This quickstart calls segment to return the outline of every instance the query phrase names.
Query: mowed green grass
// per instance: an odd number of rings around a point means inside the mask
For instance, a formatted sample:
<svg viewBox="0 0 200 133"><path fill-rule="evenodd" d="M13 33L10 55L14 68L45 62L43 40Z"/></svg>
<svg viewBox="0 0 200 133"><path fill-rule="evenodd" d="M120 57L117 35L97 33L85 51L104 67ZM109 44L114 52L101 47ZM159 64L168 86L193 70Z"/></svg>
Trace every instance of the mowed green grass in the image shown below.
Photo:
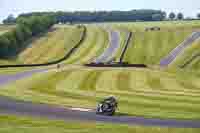
<svg viewBox="0 0 200 133"><path fill-rule="evenodd" d="M51 120L40 118L23 117L19 116L18 117L14 116L10 116L2 115L0 117L1 126L0 124L0 132L5 133L34 133L38 132L49 133L103 133L131 133L129 132L138 133L189 133L199 133L200 129L196 129L188 128L187 129L181 128L174 128L154 127L148 127L133 125L131 126L119 124L106 124L93 122L89 122L69 121L65 121Z"/></svg>
<svg viewBox="0 0 200 133"><path fill-rule="evenodd" d="M54 61L63 57L64 57L69 50L77 44L81 37L82 31L83 33L83 28L79 28L75 26L69 26L65 25L63 26L56 26L53 28L48 32L43 35L39 36L41 37L36 37L31 40L29 46L23 51L14 59L6 60L0 60L0 62L2 65L9 64L29 64L44 63Z"/></svg>
<svg viewBox="0 0 200 133"><path fill-rule="evenodd" d="M198 20L195 20L191 21L166 21L150 22L133 22L117 23L112 23L108 24L114 26L112 27L117 27L124 28L130 30L134 32L141 32L145 31L146 28L153 27L160 27L162 31L163 30L167 30L168 31L176 29L178 30L182 30L193 29L195 30L200 28L200 21ZM105 25L107 25L106 23Z"/></svg>
<svg viewBox="0 0 200 133"><path fill-rule="evenodd" d="M89 60L84 62L79 62L82 63L87 63L92 61L103 53L106 49L107 48L109 47L110 43L109 33L104 26L104 24L96 25L98 24L91 24L87 25L88 29L91 29L88 27L97 27L99 29L103 30L103 33L99 34L97 34L93 31L93 36L95 33L98 38L100 38L96 41L97 47L101 41L100 42L98 41L104 39L104 44L103 48L101 48L98 52L94 53L93 57ZM126 28L126 31L124 28L118 27L114 27L114 26L109 24L108 28L109 27L111 27L112 30L119 32L119 41L120 45L118 49L114 54L113 52L113 59L117 62L118 62L122 53L122 51L125 45L125 42L127 38L129 32ZM90 38L88 34L87 44L88 43L94 42L93 41L89 41L90 39L92 40L92 37L94 40L94 37L90 36ZM110 58L109 58L108 61L112 59ZM78 58L81 60L83 59ZM95 46L94 44L93 48ZM106 23L105 25L107 25Z"/></svg>
<svg viewBox="0 0 200 133"><path fill-rule="evenodd" d="M167 31L163 30L159 31L139 32L135 32L134 31L133 36L130 42L129 49L128 49L126 54L125 61L129 62L130 63L142 64L155 65L159 64L161 59L168 55L171 51L186 39L192 32L192 30L178 30L174 29L173 31Z"/></svg>
<svg viewBox="0 0 200 133"><path fill-rule="evenodd" d="M77 49L74 53L65 63L70 64L82 64L89 63L95 59L96 57L100 56L107 47L109 43L109 39L108 34L103 28L93 25L87 25L87 29L86 36L84 40L79 49Z"/></svg>
<svg viewBox="0 0 200 133"><path fill-rule="evenodd" d="M120 58L122 54L122 50L124 49L125 45L129 32L128 30L124 30L123 28L113 28L116 29L119 31L120 35L120 46L115 56L115 61L119 62L120 60Z"/></svg>
<svg viewBox="0 0 200 133"><path fill-rule="evenodd" d="M28 48L23 52L19 55L20 60L25 62L26 64L35 63L41 63L53 61L60 58L64 57L69 50L77 44L81 37L81 34L83 30L83 28L71 27L72 26L68 26L64 27L60 27L55 30L55 31L47 33L47 35L41 38L34 41L30 48Z"/></svg>
<svg viewBox="0 0 200 133"><path fill-rule="evenodd" d="M22 72L27 70L31 70L33 68L27 68L29 67L25 68L1 68L0 71L0 76L5 75L15 74L19 72Z"/></svg>
<svg viewBox="0 0 200 133"><path fill-rule="evenodd" d="M116 115L127 115L140 116L150 118L160 118L164 119L168 118L181 119L200 119L200 109L199 105L200 99L200 90L199 75L197 74L175 69L170 70L150 69L112 68L98 69L87 68L80 66L75 66L71 65L59 70L51 70L50 72L41 74L35 74L29 78L20 80L0 88L1 90L0 95L8 96L17 99L39 103L45 103L67 107L69 106L95 108L98 101L108 96L113 95L119 99L119 109ZM191 27L191 24L183 28L182 25L174 29L172 27L173 24L163 30L154 32L143 32L145 25L135 32L131 42L131 44L127 52L125 60L131 63L158 64L161 58L165 56L188 36L189 36L198 25L195 20ZM106 31L100 28L93 26L89 26L85 40L79 49L64 63L69 64L81 64L86 63L102 53L102 52L107 46L109 40ZM175 129L151 127L130 127L123 125L100 124L96 123L94 125L95 129L91 128L85 132L97 132L101 131L118 132L166 132L198 132L198 130L192 129ZM72 124L78 126L76 132L79 132L79 128L84 129L89 129L80 121L81 128L78 124ZM122 33L120 39L122 45L125 38L125 33ZM134 31L133 26L127 27L127 23L123 28ZM56 127L55 131L60 131ZM31 132L33 128L29 127Z"/></svg>
<svg viewBox="0 0 200 133"><path fill-rule="evenodd" d="M54 71L42 74L37 74L29 78L17 81L15 83L1 87L1 91L0 94L22 100L42 103L57 104L55 105L95 108L97 102L107 96L112 95L116 96L119 100L119 113L136 116L163 118L190 119L200 119L200 115L199 113L200 109L199 105L200 99L200 85L198 76L194 75L190 75L187 73L179 72L178 74L173 72L159 71L151 69L123 69L118 68L112 69L93 69L81 67L75 67L67 67L63 70L58 72Z"/></svg>
<svg viewBox="0 0 200 133"><path fill-rule="evenodd" d="M182 42L194 31L196 31L200 29L200 21L198 20L196 21L173 21L151 22L139 22L117 23L112 23L106 24L106 23L103 25L109 25L116 29L122 29L126 30L131 31L133 32L133 36L130 42L130 44L129 49L128 49L126 54L125 61L132 63L140 64L155 65L159 64L161 59L168 55L170 52L172 50ZM145 31L146 29L152 27L159 27L162 29L159 31Z"/></svg>
<svg viewBox="0 0 200 133"><path fill-rule="evenodd" d="M185 69L195 71L199 71L200 65L200 61L199 63L200 56L196 56L197 55L200 55L200 40L195 41L192 45L191 45L184 50L172 63L170 66L171 67L180 67L184 65L185 65L184 68ZM197 57L196 58L192 58L195 56Z"/></svg>

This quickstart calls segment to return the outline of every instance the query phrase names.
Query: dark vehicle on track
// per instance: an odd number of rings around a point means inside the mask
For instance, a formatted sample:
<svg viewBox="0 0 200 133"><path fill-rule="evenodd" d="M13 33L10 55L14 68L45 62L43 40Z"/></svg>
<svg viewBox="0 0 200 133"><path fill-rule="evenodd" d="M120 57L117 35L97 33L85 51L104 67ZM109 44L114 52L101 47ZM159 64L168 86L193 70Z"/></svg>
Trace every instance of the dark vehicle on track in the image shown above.
<svg viewBox="0 0 200 133"><path fill-rule="evenodd" d="M96 114L104 115L109 116L113 116L115 113L118 106L118 103L115 97L109 97L107 98L102 101L97 105Z"/></svg>

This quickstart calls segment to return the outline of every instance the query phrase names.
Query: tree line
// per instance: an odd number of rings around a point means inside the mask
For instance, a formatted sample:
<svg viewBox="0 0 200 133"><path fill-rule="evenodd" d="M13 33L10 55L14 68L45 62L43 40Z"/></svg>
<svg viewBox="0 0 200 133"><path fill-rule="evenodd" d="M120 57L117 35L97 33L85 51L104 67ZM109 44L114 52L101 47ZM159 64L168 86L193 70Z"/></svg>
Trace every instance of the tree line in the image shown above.
<svg viewBox="0 0 200 133"><path fill-rule="evenodd" d="M16 23L17 23L16 28L1 35L0 38L0 58L6 58L10 57L15 56L24 48L29 44L25 42L27 41L34 36L35 36L49 29L55 22L54 18L50 16L44 15L42 16L35 16L23 17L17 18Z"/></svg>
<svg viewBox="0 0 200 133"><path fill-rule="evenodd" d="M74 23L79 22L105 22L122 21L120 22L127 21L160 21L165 19L166 15L166 13L162 11L158 10L133 10L129 11L84 11L66 12L40 12L28 13L19 15L19 19L21 17L26 17L33 16L38 15L36 16L45 15L50 15L55 17L57 23L66 23L70 22Z"/></svg>
<svg viewBox="0 0 200 133"><path fill-rule="evenodd" d="M174 12L172 12L170 13L168 18L171 20L175 20L175 19L179 20L183 20L184 18L183 12L182 14L181 12L176 15Z"/></svg>
<svg viewBox="0 0 200 133"><path fill-rule="evenodd" d="M37 16L41 16L46 15L55 17L56 23L67 23L86 22L108 22L119 21L121 22L126 21L124 22L131 21L153 21L172 20L181 20L185 19L184 14L180 12L177 14L176 14L173 12L169 13L168 17L166 13L166 12L159 10L155 10L139 9L141 10L122 11L85 11L65 12L60 11L56 12L36 12L21 14L19 16L16 20L13 15L9 15L3 22L5 24L12 24L17 22L15 21L19 18L24 17ZM197 18L200 19L200 13L197 13Z"/></svg>

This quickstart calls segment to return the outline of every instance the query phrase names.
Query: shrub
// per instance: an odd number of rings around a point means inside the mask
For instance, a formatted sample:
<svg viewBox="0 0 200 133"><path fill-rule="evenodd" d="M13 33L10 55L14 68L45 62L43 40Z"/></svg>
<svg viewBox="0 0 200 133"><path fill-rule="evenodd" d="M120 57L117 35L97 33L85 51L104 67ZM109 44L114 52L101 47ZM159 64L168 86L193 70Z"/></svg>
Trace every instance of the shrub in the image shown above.
<svg viewBox="0 0 200 133"><path fill-rule="evenodd" d="M26 18L21 17L21 18L17 20L17 25L15 29L4 34L0 36L0 58L3 58L11 56L16 55L20 49L24 47L24 43L33 36L35 36L49 29L55 22L53 17L47 16L33 16Z"/></svg>

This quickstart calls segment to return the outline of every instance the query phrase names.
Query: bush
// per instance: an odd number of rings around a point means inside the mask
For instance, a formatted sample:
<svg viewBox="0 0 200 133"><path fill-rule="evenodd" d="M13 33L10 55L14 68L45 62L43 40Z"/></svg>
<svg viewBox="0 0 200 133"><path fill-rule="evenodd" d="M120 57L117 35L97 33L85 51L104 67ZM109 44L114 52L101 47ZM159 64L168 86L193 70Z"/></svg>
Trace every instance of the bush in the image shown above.
<svg viewBox="0 0 200 133"><path fill-rule="evenodd" d="M45 16L33 16L26 18L21 17L21 18L17 20L17 25L15 29L0 36L0 58L3 58L15 55L24 47L24 43L30 38L48 30L55 22L53 17Z"/></svg>
<svg viewBox="0 0 200 133"><path fill-rule="evenodd" d="M10 43L9 39L5 36L0 36L0 57L5 58L8 52L8 48L10 44Z"/></svg>

